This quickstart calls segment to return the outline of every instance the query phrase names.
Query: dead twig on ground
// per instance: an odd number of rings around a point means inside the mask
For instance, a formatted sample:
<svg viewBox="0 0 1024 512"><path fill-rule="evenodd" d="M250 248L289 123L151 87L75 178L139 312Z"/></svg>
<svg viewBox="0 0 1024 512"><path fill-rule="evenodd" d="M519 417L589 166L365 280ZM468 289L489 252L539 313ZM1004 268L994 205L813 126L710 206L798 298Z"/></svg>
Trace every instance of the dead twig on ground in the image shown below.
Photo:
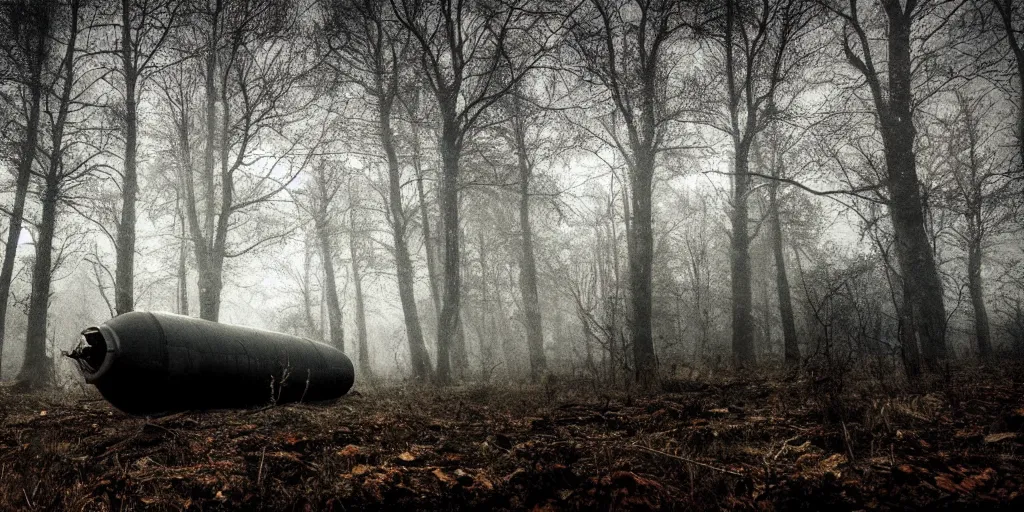
<svg viewBox="0 0 1024 512"><path fill-rule="evenodd" d="M648 453L656 454L702 467L715 471L739 477L745 477L742 473L715 466L692 459L673 454L636 444L631 444L632 447Z"/></svg>

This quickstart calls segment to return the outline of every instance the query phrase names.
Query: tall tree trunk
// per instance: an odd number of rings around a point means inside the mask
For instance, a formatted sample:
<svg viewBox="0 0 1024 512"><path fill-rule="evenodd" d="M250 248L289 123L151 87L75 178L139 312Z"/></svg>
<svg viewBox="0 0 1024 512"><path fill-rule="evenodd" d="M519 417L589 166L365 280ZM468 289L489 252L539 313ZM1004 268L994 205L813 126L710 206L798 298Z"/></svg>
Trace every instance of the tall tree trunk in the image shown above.
<svg viewBox="0 0 1024 512"><path fill-rule="evenodd" d="M629 223L629 248L630 291L632 306L632 345L635 368L635 380L645 389L652 388L658 384L657 364L652 335L652 303L653 232L652 225L653 217L652 200L655 159L653 151L640 151L637 157L636 166L630 174L632 217Z"/></svg>
<svg viewBox="0 0 1024 512"><path fill-rule="evenodd" d="M899 310L898 331L901 350L901 357L906 374L909 379L915 379L920 376L921 372L920 354L918 349L917 332L914 326L914 320L910 308L905 299Z"/></svg>
<svg viewBox="0 0 1024 512"><path fill-rule="evenodd" d="M459 328L459 316L461 293L459 207L458 192L460 149L458 143L458 135L453 114L443 120L440 147L442 170L440 193L440 208L443 230L443 300L438 330L436 379L439 385L448 385L451 381L451 353ZM453 106L446 110L454 111Z"/></svg>
<svg viewBox="0 0 1024 512"><path fill-rule="evenodd" d="M354 217L351 212L349 216L350 224L350 231L349 244L352 269L352 276L355 294L355 317L357 340L357 347L359 359L359 369L362 374L372 378L372 370L369 359L364 297L362 283L361 260L356 240L356 223Z"/></svg>
<svg viewBox="0 0 1024 512"><path fill-rule="evenodd" d="M196 247L199 314L201 319L215 321L219 319L220 296L222 285L220 272L216 267L212 240L215 236L214 229L215 180L214 180L217 125L217 89L216 85L217 65L217 48L219 20L223 4L218 0L212 17L210 38L207 50L204 74L205 109L204 118L206 131L203 152L202 182L204 194L202 224L191 226Z"/></svg>
<svg viewBox="0 0 1024 512"><path fill-rule="evenodd" d="M25 355L23 365L17 379L20 388L30 390L48 386L52 373L52 359L46 355L48 318L48 311L52 273L52 251L55 228L59 184L56 175L60 164L53 163L46 179L42 200L42 213L36 243L36 251L33 268L32 281L32 289L29 307Z"/></svg>
<svg viewBox="0 0 1024 512"><path fill-rule="evenodd" d="M739 367L747 367L755 363L754 353L750 257L749 253L750 239L748 228L748 214L747 195L749 191L748 157L749 144L739 140L735 145L733 187L733 206L730 260L731 265L732 315L732 345L734 361Z"/></svg>
<svg viewBox="0 0 1024 512"><path fill-rule="evenodd" d="M779 184L774 179L769 185L769 194L773 251L776 273L776 283L779 305L779 310L783 333L784 343L784 362L787 367L797 367L800 362L799 346L796 333L795 322L787 272L784 255L784 243L779 209L778 192ZM773 166L773 176L777 178L780 173L778 167Z"/></svg>
<svg viewBox="0 0 1024 512"><path fill-rule="evenodd" d="M312 278L311 280L313 254L314 250L310 246L308 236L304 241L304 254L302 283L303 313L306 326L305 330L307 337L316 341L324 342L322 332L318 326L313 314L312 304L313 300L312 295Z"/></svg>
<svg viewBox="0 0 1024 512"><path fill-rule="evenodd" d="M479 242L479 261L481 273L480 284L481 297L480 314L481 318L479 336L481 363L485 375L488 373L493 359L493 341L496 337L496 331L494 323L490 319L492 315L490 304L492 300L489 293L488 280L489 269L487 257L487 250L484 232L480 230L478 234Z"/></svg>
<svg viewBox="0 0 1024 512"><path fill-rule="evenodd" d="M42 210L36 246L32 278L32 289L29 307L25 356L22 368L18 376L19 386L23 389L34 389L46 386L52 375L52 361L46 354L46 340L48 311L52 276L52 249L56 223L57 203L59 199L64 151L64 134L71 98L71 91L75 81L75 49L78 32L79 0L72 0L70 7L70 32L63 63L64 76L58 110L51 134L51 153L41 201Z"/></svg>
<svg viewBox="0 0 1024 512"><path fill-rule="evenodd" d="M970 241L968 249L968 275L969 291L974 313L975 335L979 356L984 360L989 360L992 356L992 349L990 337L990 329L987 311L984 299L982 275L982 264L983 256L980 238L976 237Z"/></svg>
<svg viewBox="0 0 1024 512"><path fill-rule="evenodd" d="M437 273L436 250L436 243L431 234L430 221L424 186L424 172L421 157L421 147L419 133L419 125L415 120L411 122L412 140L412 161L416 176L418 202L422 235L426 254L426 263L431 296L436 320L440 317L441 307L440 286Z"/></svg>
<svg viewBox="0 0 1024 512"><path fill-rule="evenodd" d="M406 215L402 203L400 170L391 127L391 102L383 99L379 102L379 116L380 138L387 157L388 167L389 189L388 199L393 235L399 294L403 312L410 353L410 360L415 378L422 382L428 381L430 374L430 363L423 337L415 299L414 286L414 271L409 253L406 232Z"/></svg>
<svg viewBox="0 0 1024 512"><path fill-rule="evenodd" d="M221 273L212 261L202 261L199 263L198 282L199 289L198 296L200 309L199 314L201 319L216 322L219 320L219 312L221 300L221 293L223 286Z"/></svg>
<svg viewBox="0 0 1024 512"><path fill-rule="evenodd" d="M33 165L36 155L38 142L41 98L43 86L41 78L43 63L47 54L47 43L50 28L49 5L44 5L34 15L31 26L35 33L34 47L29 64L29 87L30 101L24 139L21 149L15 186L15 193L10 220L0 278L0 362L1 364L6 331L6 317L18 245L22 229L25 203Z"/></svg>
<svg viewBox="0 0 1024 512"><path fill-rule="evenodd" d="M131 28L131 10L132 0L122 0L121 58L125 84L125 145L121 216L117 229L115 281L115 307L117 314L123 314L134 310L134 259L136 240L136 202L138 190L137 167L137 133L138 127L136 90L138 78L133 47Z"/></svg>
<svg viewBox="0 0 1024 512"><path fill-rule="evenodd" d="M315 227L319 244L320 253L325 279L325 290L328 319L330 342L332 346L344 351L345 347L343 319L337 289L333 257L334 253L330 236L330 230L327 224L326 213L322 209L315 223Z"/></svg>
<svg viewBox="0 0 1024 512"><path fill-rule="evenodd" d="M533 243L532 230L529 214L529 187L532 174L532 165L526 154L525 128L521 116L515 120L516 133L517 159L519 170L519 215L521 238L520 284L525 321L527 345L530 363L530 379L537 383L546 370L546 361L543 344L543 328L539 300L536 265ZM512 97L516 107L519 108L519 97Z"/></svg>
<svg viewBox="0 0 1024 512"><path fill-rule="evenodd" d="M469 369L468 348L466 337L466 332L463 308L460 308L456 320L456 330L451 352L452 370L452 374L453 378L460 380L464 379ZM460 229L460 239L466 239L465 231ZM459 245L460 259L464 253L462 245ZM460 262L459 268L463 267L466 262Z"/></svg>
<svg viewBox="0 0 1024 512"><path fill-rule="evenodd" d="M179 213L179 220L181 227L181 238L179 251L178 264L178 314L189 316L188 282L188 271L187 267L188 249L188 234L186 230L184 215Z"/></svg>
<svg viewBox="0 0 1024 512"><path fill-rule="evenodd" d="M916 135L913 119L911 22L914 14L906 12L899 0L883 0L882 5L889 23L887 42L888 98L882 95L877 75L869 78L880 123L888 176L889 208L895 235L896 253L906 286L905 291L910 317L921 344L921 356L930 368L946 357L946 316L942 285L925 225L925 208L916 171L916 159L913 145Z"/></svg>

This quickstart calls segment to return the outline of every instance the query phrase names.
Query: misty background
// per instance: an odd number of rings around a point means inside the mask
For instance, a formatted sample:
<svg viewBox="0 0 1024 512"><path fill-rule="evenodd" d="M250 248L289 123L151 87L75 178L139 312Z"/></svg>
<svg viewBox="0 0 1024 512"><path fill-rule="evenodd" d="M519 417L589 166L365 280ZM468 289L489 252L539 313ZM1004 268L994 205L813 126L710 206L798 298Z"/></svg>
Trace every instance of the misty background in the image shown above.
<svg viewBox="0 0 1024 512"><path fill-rule="evenodd" d="M44 385L78 382L65 357L83 328L132 309L166 311L295 334L342 347L359 369L358 381L374 377L446 381L537 379L548 371L618 383L692 376L731 366L802 366L823 371L851 368L913 376L947 360L1024 355L1024 268L1022 260L1024 9L1010 0L916 1L436 0L215 0L15 1L0 3L0 204L4 212L2 378Z"/></svg>

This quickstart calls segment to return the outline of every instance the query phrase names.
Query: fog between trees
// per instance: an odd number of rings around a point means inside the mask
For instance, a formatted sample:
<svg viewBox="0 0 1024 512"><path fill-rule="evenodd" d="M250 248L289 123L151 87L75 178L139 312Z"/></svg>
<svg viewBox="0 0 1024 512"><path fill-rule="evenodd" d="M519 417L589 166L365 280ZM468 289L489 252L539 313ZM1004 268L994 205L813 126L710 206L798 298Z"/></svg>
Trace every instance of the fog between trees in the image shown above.
<svg viewBox="0 0 1024 512"><path fill-rule="evenodd" d="M1024 8L1010 0L923 1L426 0L11 1L0 4L0 165L3 169L4 257L0 275L2 374L29 389L72 382L60 352L74 347L79 329L125 311L160 310L289 332L341 347L356 361L360 380L385 377L435 382L538 380L550 372L645 387L722 368L789 367L821 372L860 370L912 378L958 360L1024 355L1024 266L1020 265L1024 166Z"/></svg>

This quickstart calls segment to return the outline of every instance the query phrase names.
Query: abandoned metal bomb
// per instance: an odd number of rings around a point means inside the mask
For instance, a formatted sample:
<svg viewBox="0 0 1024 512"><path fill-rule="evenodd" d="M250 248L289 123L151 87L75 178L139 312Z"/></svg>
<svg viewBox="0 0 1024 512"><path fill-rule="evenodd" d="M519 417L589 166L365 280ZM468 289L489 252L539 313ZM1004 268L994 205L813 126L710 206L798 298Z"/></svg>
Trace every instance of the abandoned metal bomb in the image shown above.
<svg viewBox="0 0 1024 512"><path fill-rule="evenodd" d="M253 407L269 403L312 402L336 399L347 393L354 383L354 368L348 357L338 348L290 335L245 327L222 324L179 315L136 311L120 315L97 326L83 329L78 347L68 356L74 359L87 383L93 384L107 401L127 414L152 415L188 410Z"/></svg>

